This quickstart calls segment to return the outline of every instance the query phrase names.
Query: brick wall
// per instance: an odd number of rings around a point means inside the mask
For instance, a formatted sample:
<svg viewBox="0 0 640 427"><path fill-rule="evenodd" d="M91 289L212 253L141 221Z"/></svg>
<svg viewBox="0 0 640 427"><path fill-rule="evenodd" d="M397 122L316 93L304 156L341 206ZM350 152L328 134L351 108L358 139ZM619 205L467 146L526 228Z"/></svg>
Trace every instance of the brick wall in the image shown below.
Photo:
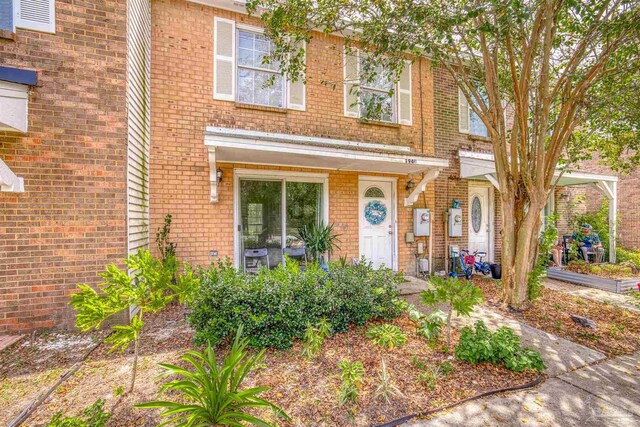
<svg viewBox="0 0 640 427"><path fill-rule="evenodd" d="M25 179L25 193L0 193L0 334L71 323L72 317L68 305L68 296L77 283L97 283L104 265L126 257L126 80L126 0L83 1L56 1L56 34L17 30L16 41L0 39L0 65L39 70L39 85L30 89L29 106L29 132L25 135L0 131L0 156L14 172Z"/></svg>
<svg viewBox="0 0 640 427"><path fill-rule="evenodd" d="M253 25L260 25L254 18L180 0L153 1L152 68L152 132L150 196L151 200L151 232L159 227L165 214L170 212L175 220L171 238L178 243L177 256L198 264L208 264L212 259L209 254L210 249L218 249L220 257L233 256L233 167L256 167L245 165L221 165L225 177L219 189L219 203L209 203L209 165L204 140L205 126L216 126L409 146L415 151L433 154L433 82L428 61L416 62L412 67L413 107L413 126L384 126L360 123L357 119L343 117L343 88L324 85L322 81L343 81L342 39L317 33L307 47L307 110L279 112L241 108L232 102L213 100L213 27L214 15ZM357 174L352 172L329 172L330 221L336 223L336 232L342 235L341 254L351 257L358 257ZM415 245L404 244L404 233L411 230L412 210L403 207L403 199L407 196L406 179L401 177L398 182L399 265L413 271ZM433 206L433 187L427 188L427 202ZM421 207L426 202L422 197L414 207ZM422 177L416 176L413 181L418 182Z"/></svg>
<svg viewBox="0 0 640 427"><path fill-rule="evenodd" d="M442 172L435 183L435 213L434 217L435 245L435 254L434 265L436 269L443 269L447 247L445 247L445 222L447 218L447 210L451 205L453 199L460 199L463 215L463 237L448 237L448 245L458 245L462 248L466 248L468 241L468 189L469 181L460 178L460 164L457 151L462 150L485 152L492 152L490 143L486 140L469 136L459 132L458 119L458 90L456 84L447 71L442 68L437 68L433 70L434 80L434 102L436 106L434 119L435 141L438 157L449 158L449 167ZM495 247L494 260L499 263L501 253L501 205L498 191L491 187L495 204L494 215Z"/></svg>

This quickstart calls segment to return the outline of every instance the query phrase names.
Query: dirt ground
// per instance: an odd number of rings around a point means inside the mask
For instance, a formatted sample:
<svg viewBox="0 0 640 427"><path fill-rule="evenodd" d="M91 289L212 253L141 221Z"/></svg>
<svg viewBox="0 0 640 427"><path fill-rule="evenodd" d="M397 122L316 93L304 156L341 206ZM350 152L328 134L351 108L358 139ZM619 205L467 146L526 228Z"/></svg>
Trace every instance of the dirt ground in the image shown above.
<svg viewBox="0 0 640 427"><path fill-rule="evenodd" d="M404 316L391 322L401 327L408 337L407 345L388 351L374 344L364 336L370 324L327 339L318 357L308 361L301 356L299 342L289 351L267 351L265 365L248 378L246 386L265 385L273 388L262 395L279 406L293 418L291 423L277 419L271 411L260 413L262 417L280 426L370 426L423 410L438 407L488 390L523 384L537 377L533 372L517 373L489 364L472 365L456 360L437 349L430 348L416 333L413 323ZM180 355L192 348L193 333L184 320L185 312L182 307L173 307L148 319L141 343L141 356L136 386L133 393L126 393L131 377L131 354L108 353L107 345L99 346L79 371L59 387L24 425L35 426L46 424L54 413L61 411L68 415L75 415L99 398L105 399L105 409L114 412L108 426L155 426L159 420L158 411L132 409L133 404L156 398L160 383L158 362L177 363ZM18 346L1 355L3 362L22 354L20 370L3 369L0 420L3 424L14 418L36 394L51 384L73 361L38 363L50 347L39 347L28 353ZM356 404L340 406L338 402L340 383L338 364L342 359L361 360L365 369L365 381ZM374 398L383 357L392 380L404 395L387 404L382 397ZM420 371L433 369L446 360L453 365L453 371L437 381L436 387L432 391L419 380ZM75 335L76 345L67 344L65 354L84 354L89 338ZM459 337L454 333L454 344Z"/></svg>
<svg viewBox="0 0 640 427"><path fill-rule="evenodd" d="M600 351L609 356L613 356L632 353L640 348L640 324L637 313L606 302L599 302L547 288L542 288L542 297L532 302L529 308L521 313L517 313L506 309L500 303L501 289L498 282L480 277L475 277L473 282L482 289L485 296L485 304L494 310L542 330ZM598 328L592 329L579 325L570 318L572 314L585 317L596 322Z"/></svg>

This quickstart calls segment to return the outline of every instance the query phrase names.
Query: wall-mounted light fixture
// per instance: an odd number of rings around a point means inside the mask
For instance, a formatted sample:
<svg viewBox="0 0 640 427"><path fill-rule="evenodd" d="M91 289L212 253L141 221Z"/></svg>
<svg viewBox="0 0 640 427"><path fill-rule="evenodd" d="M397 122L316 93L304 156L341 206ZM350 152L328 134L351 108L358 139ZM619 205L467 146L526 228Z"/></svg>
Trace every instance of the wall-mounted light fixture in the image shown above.
<svg viewBox="0 0 640 427"><path fill-rule="evenodd" d="M220 183L222 181L223 173L222 169L218 168L217 167L216 174L217 182Z"/></svg>
<svg viewBox="0 0 640 427"><path fill-rule="evenodd" d="M410 179L407 183L406 185L406 189L407 191L411 191L415 186L415 185L414 181Z"/></svg>

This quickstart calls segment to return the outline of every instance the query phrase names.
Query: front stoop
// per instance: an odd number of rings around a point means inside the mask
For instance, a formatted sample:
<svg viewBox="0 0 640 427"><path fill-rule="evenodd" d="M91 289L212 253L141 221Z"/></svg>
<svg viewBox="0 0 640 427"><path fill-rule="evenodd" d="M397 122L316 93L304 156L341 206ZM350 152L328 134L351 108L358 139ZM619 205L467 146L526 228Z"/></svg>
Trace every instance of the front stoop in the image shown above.
<svg viewBox="0 0 640 427"><path fill-rule="evenodd" d="M19 341L25 336L23 335L4 335L0 336L0 351L2 351L7 348Z"/></svg>

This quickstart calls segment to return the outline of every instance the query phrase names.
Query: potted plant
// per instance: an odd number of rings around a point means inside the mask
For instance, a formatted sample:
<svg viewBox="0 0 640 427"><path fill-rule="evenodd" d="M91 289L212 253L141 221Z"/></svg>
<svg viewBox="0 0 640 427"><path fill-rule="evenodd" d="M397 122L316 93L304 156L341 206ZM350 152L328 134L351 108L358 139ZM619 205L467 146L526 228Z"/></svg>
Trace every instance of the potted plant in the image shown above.
<svg viewBox="0 0 640 427"><path fill-rule="evenodd" d="M324 267L333 253L335 249L340 249L338 243L341 241L337 238L340 236L333 233L334 224L325 224L322 222L318 223L313 223L302 226L298 231L297 238L303 241L306 249L311 259L318 261ZM325 254L327 258L324 260Z"/></svg>

